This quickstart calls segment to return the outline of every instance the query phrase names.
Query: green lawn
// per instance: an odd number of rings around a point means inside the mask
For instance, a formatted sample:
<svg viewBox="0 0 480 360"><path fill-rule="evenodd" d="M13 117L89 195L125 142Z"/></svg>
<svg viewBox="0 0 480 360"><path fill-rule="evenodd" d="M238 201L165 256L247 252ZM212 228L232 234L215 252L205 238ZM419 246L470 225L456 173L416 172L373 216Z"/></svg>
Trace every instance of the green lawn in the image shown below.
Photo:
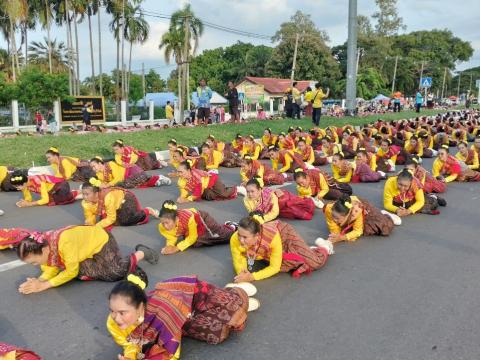
<svg viewBox="0 0 480 360"><path fill-rule="evenodd" d="M166 150L169 138L176 138L179 143L187 145L200 145L209 134L213 134L218 140L231 141L238 132L244 135L252 134L256 137L260 137L266 127L270 127L276 133L287 130L288 126L301 126L307 130L312 125L310 117L299 120L286 119L276 120L254 121L244 124L228 124L194 128L180 128L152 131L146 131L118 134L105 134L95 133L83 135L78 135L65 133L58 136L21 136L10 139L0 139L0 165L7 165L21 167L32 166L32 161L36 166L46 164L44 153L51 146L59 147L61 154L75 156L84 159L89 159L97 155L108 157L112 155L111 144L118 138L122 138L126 143L130 144L143 151L151 151ZM379 119L392 120L413 117L417 115L413 110L399 113L393 113L363 117L338 118L322 117L321 126L351 124L356 125L362 125ZM433 115L440 112L437 110L423 110L421 115Z"/></svg>

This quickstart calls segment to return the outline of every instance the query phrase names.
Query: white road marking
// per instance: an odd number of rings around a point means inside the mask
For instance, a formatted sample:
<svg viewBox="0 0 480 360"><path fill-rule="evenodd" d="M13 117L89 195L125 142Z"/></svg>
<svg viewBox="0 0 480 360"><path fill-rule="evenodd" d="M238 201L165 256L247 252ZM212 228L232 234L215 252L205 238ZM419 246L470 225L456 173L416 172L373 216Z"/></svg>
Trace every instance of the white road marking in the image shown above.
<svg viewBox="0 0 480 360"><path fill-rule="evenodd" d="M26 263L20 260L16 260L2 264L0 264L0 272L2 272L22 266L26 264Z"/></svg>

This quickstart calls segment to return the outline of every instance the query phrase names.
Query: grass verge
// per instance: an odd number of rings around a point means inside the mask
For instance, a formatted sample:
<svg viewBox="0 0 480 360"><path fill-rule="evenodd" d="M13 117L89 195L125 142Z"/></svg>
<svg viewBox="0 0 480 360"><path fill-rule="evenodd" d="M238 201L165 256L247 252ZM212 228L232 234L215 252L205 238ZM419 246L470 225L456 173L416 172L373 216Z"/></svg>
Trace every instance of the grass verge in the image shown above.
<svg viewBox="0 0 480 360"><path fill-rule="evenodd" d="M97 155L108 157L112 155L111 145L116 139L121 138L127 143L143 151L153 151L166 150L169 138L176 138L179 143L191 146L200 145L210 133L218 139L224 141L231 141L238 132L244 135L252 134L256 137L260 137L266 127L270 127L274 133L286 131L289 126L300 126L308 130L312 125L310 117L299 120L288 119L256 121L243 124L226 124L203 127L189 128L175 128L155 131L151 130L129 133L116 133L108 134L94 133L82 135L63 133L57 136L24 136L8 139L0 139L0 165L6 165L20 167L46 165L44 154L47 149L52 146L58 147L62 154L74 156L84 159L89 159ZM363 117L336 118L324 116L321 120L321 127L325 127L330 125L341 126L348 124L356 126L368 123L378 119L393 120L416 117L417 115L413 110L399 113L392 113L381 115L374 115ZM442 111L436 110L423 110L421 115L434 115Z"/></svg>

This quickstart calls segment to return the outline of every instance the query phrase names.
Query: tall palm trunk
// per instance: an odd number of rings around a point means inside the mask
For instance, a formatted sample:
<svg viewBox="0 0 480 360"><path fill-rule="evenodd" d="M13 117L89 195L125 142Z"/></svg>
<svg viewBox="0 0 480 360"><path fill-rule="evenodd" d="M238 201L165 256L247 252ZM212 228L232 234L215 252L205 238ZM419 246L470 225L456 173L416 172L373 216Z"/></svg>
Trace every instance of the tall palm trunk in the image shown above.
<svg viewBox="0 0 480 360"><path fill-rule="evenodd" d="M76 90L76 95L80 95L80 75L79 54L79 44L78 40L77 19L77 15L78 15L76 11L74 11L74 29L75 37L76 57L76 67L77 77L76 86L77 92Z"/></svg>
<svg viewBox="0 0 480 360"><path fill-rule="evenodd" d="M11 55L12 61L11 59L12 69L12 78L13 82L16 82L16 78L15 59L15 53L16 49L15 42L14 29L12 20L10 19L9 24L10 22L10 26L11 46Z"/></svg>
<svg viewBox="0 0 480 360"><path fill-rule="evenodd" d="M182 69L182 65L179 63L177 63L177 74L178 88L177 92L178 96L178 109L180 122L182 120L183 108L182 93L183 95L182 84L181 73Z"/></svg>
<svg viewBox="0 0 480 360"><path fill-rule="evenodd" d="M125 30L125 0L123 0L122 3L122 23L120 35L121 37L121 56L122 74L121 78L122 84L122 100L126 99L125 98L125 61L124 56Z"/></svg>
<svg viewBox="0 0 480 360"><path fill-rule="evenodd" d="M97 12L98 32L98 38L99 58L99 73L100 77L99 80L99 84L100 96L103 96L103 83L102 56L102 52L101 31L101 22L100 15L101 9L99 8Z"/></svg>
<svg viewBox="0 0 480 360"><path fill-rule="evenodd" d="M131 72L131 66L132 52L133 42L130 42L129 56L128 69L127 76L127 80L126 95L128 99L130 86Z"/></svg>
<svg viewBox="0 0 480 360"><path fill-rule="evenodd" d="M91 70L92 76L91 74L92 84L92 93L94 96L96 92L95 85L95 70L94 66L95 66L94 60L93 47L92 30L91 21L91 15L89 11L88 15L89 35L90 46L91 64Z"/></svg>
<svg viewBox="0 0 480 360"><path fill-rule="evenodd" d="M117 39L116 54L117 58L116 67L116 107L117 121L119 121L120 117L120 86L119 88L120 82L120 71L119 67L120 57L120 41L119 34L117 34Z"/></svg>
<svg viewBox="0 0 480 360"><path fill-rule="evenodd" d="M24 64L25 68L27 66L28 56L28 33L27 24L25 21L23 32L24 31L25 50L25 55Z"/></svg>
<svg viewBox="0 0 480 360"><path fill-rule="evenodd" d="M50 10L48 4L48 0L45 1L46 9L46 13L47 29L48 53L49 67L49 71L51 75L52 73L52 60L51 41L51 36L50 29L51 31L50 16Z"/></svg>

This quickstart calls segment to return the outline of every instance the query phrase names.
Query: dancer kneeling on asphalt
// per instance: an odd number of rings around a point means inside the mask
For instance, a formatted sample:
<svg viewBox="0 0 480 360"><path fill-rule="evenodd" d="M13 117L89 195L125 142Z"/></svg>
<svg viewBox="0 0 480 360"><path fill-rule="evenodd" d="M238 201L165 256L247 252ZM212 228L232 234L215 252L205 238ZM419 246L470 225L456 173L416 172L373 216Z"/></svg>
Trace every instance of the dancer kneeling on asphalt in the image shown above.
<svg viewBox="0 0 480 360"><path fill-rule="evenodd" d="M84 211L85 221L85 225L97 225L102 227L108 229L115 225L127 226L140 225L148 223L150 215L158 218L159 211L150 207L142 208L134 193L126 189L114 187L101 189L101 181L95 178L91 178L90 180L82 185L82 191L83 197L82 206ZM101 220L97 222L97 218L101 218Z"/></svg>
<svg viewBox="0 0 480 360"><path fill-rule="evenodd" d="M238 192L245 196L245 188L240 186L236 187L226 187L223 183L218 175L193 168L193 162L190 160L186 160L179 165L178 170L179 179L178 180L178 186L181 193L176 203L184 203L201 200L200 199L211 201L214 200L227 200L236 198Z"/></svg>
<svg viewBox="0 0 480 360"><path fill-rule="evenodd" d="M363 236L379 235L380 236L388 236L393 231L394 225L400 225L401 223L399 216L378 209L367 201L354 196L349 196L344 193L336 202L327 204L324 209L325 217L329 232L328 240L334 243L345 241L354 241Z"/></svg>
<svg viewBox="0 0 480 360"><path fill-rule="evenodd" d="M48 175L41 175L27 176L24 171L18 170L12 174L12 176L10 180L12 185L22 192L24 198L15 204L19 207L28 207L46 205L50 206L57 205L64 205L73 203L78 195L77 191L71 191L70 188L69 183L63 179ZM40 195L39 200L33 200L32 192Z"/></svg>
<svg viewBox="0 0 480 360"><path fill-rule="evenodd" d="M137 245L137 251L126 257L122 257L116 241L112 234L97 226L70 226L61 229L43 232L32 232L17 243L16 248L19 259L30 264L40 266L42 270L41 276L37 278L29 278L19 286L19 293L28 294L44 291L52 287L57 287L75 278L83 280L117 281L125 278L130 273L135 272L146 279L146 275L142 269L137 266L138 261L145 260L154 265L158 262L158 254L151 249L142 245Z"/></svg>
<svg viewBox="0 0 480 360"><path fill-rule="evenodd" d="M171 179L163 175L155 175L151 176L144 171L137 165L130 165L126 166L120 165L114 161L109 161L105 162L102 158L97 156L90 161L91 166L95 172L98 179L102 181L101 187L105 188L107 187L116 186L124 188L138 188L157 187L171 184Z"/></svg>
<svg viewBox="0 0 480 360"><path fill-rule="evenodd" d="M271 277L280 272L286 272L293 271L292 275L297 278L302 274L307 274L324 266L329 254L333 253L333 247L331 242L321 239L316 242L316 246L310 247L291 225L280 221L272 221L265 224L262 216L258 214L253 214L240 220L238 231L233 234L230 243L233 265L236 275L234 279L235 283L257 281ZM268 262L267 266L261 270L255 271L255 263L260 260Z"/></svg>
<svg viewBox="0 0 480 360"><path fill-rule="evenodd" d="M107 319L107 328L117 344L123 347L123 353L117 357L121 360L147 359L168 360L176 360L180 359L182 337L185 336L212 344L218 344L227 339L231 331L242 331L245 327L248 312L258 309L260 304L257 299L251 298L258 290L251 284L230 284L224 289L198 279L195 275L183 276L156 283L154 290L147 293L144 290L147 284L135 275L128 275L127 280L115 285L109 296L110 314Z"/></svg>
<svg viewBox="0 0 480 360"><path fill-rule="evenodd" d="M160 223L158 227L160 233L166 240L166 245L161 251L162 254L167 255L173 254L191 247L209 246L228 243L232 235L236 230L235 224L228 222L224 225L219 224L208 212L192 208L188 209L179 209L171 199L164 202L160 211Z"/></svg>

